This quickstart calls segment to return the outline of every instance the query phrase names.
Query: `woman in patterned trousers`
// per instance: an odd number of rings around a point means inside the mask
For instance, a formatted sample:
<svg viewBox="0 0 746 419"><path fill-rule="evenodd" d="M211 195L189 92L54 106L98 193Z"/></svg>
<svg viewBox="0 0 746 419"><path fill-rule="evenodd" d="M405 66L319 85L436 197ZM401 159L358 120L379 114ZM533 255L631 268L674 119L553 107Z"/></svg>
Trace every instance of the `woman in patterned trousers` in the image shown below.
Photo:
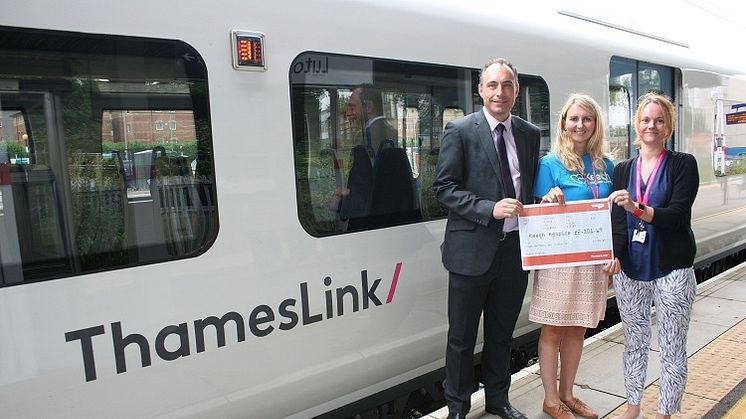
<svg viewBox="0 0 746 419"><path fill-rule="evenodd" d="M624 377L627 394L628 410L619 418L628 419L638 417L646 373L651 332L651 305L655 303L661 362L660 388L657 419L669 418L680 409L687 376L686 338L696 287L693 265L696 247L691 226L691 208L697 193L699 181L696 159L689 154L666 150L665 144L672 134L675 123L675 108L668 98L655 92L641 96L635 116L636 144L639 149L639 156L616 165L614 173L614 191L609 198L613 205L612 216L615 254L622 264L622 272L614 276L614 288L625 335L624 366Z"/></svg>

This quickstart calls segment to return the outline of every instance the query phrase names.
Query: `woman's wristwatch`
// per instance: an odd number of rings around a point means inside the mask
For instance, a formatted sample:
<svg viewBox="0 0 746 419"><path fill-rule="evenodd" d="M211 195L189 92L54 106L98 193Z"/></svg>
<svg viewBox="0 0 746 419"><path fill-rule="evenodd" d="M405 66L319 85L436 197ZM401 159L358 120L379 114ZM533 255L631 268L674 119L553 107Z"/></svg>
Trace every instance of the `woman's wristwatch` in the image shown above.
<svg viewBox="0 0 746 419"><path fill-rule="evenodd" d="M639 218L644 214L645 210L645 205L639 202L636 203L637 207L633 212L632 215L637 218Z"/></svg>

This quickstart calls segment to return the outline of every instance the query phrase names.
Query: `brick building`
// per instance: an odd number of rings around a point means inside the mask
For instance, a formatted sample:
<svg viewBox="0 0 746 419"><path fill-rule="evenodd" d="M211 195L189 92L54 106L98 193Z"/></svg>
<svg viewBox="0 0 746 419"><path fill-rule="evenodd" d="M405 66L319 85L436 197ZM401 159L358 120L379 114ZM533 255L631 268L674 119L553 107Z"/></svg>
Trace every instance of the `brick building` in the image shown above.
<svg viewBox="0 0 746 419"><path fill-rule="evenodd" d="M192 111L155 111L146 110L142 111L104 111L102 123L102 141L119 143L136 142L145 144L168 143L174 143L196 140L196 135L193 115Z"/></svg>

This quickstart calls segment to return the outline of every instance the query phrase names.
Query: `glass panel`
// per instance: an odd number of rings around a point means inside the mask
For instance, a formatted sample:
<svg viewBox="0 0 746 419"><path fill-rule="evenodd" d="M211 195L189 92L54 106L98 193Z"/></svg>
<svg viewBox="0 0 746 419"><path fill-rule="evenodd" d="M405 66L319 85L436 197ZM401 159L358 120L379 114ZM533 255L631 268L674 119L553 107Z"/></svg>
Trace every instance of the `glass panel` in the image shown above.
<svg viewBox="0 0 746 419"><path fill-rule="evenodd" d="M634 135L634 129L631 124L635 110L634 105L637 99L637 66L635 61L617 57L613 57L610 64L610 77L609 81L610 99L609 119L610 131L609 151L617 162L636 154L636 150L632 146Z"/></svg>
<svg viewBox="0 0 746 419"><path fill-rule="evenodd" d="M541 131L540 156L546 154L551 150L550 125L549 96L548 88L543 79L536 77L519 75L520 93L512 110L512 114L517 115L539 127Z"/></svg>
<svg viewBox="0 0 746 419"><path fill-rule="evenodd" d="M713 145L715 150L707 150L707 154L713 153L713 165L716 176L729 176L746 174L746 100L721 99L717 98L714 104L715 119ZM746 184L742 183L738 193L740 197L742 189L746 189ZM699 147L700 153L705 155L703 147Z"/></svg>
<svg viewBox="0 0 746 419"><path fill-rule="evenodd" d="M162 116L163 111L141 110L107 110L103 110L102 148L104 156L118 158L122 167L128 199L150 197L150 179L151 157L154 148L162 148L170 155L188 157L188 164L193 173L196 169L197 159L197 135L193 111L182 111L176 110L168 111L168 126L173 127L170 139L163 139L157 128L151 127L150 121Z"/></svg>
<svg viewBox="0 0 746 419"><path fill-rule="evenodd" d="M617 86L626 88L631 94L632 99L636 101L637 95L637 65L636 61L617 57L613 57L610 66L610 80L609 84L612 86Z"/></svg>
<svg viewBox="0 0 746 419"><path fill-rule="evenodd" d="M653 91L661 92L671 98L674 98L673 79L673 72L671 68L663 66L648 63L640 62L638 71L639 89L641 95L648 92Z"/></svg>
<svg viewBox="0 0 746 419"><path fill-rule="evenodd" d="M626 159L629 155L629 149L631 134L631 119L632 115L630 94L626 87L620 86L610 86L610 102L608 116L609 132L608 145L609 149L607 150L613 161L618 162Z"/></svg>
<svg viewBox="0 0 746 419"><path fill-rule="evenodd" d="M662 66L643 62L640 62L638 66L638 78L639 82L638 89L641 95L653 91L665 94L673 100L675 96L673 74L673 70L669 67ZM675 129L672 136L667 143L667 148L673 150L675 140L676 132Z"/></svg>
<svg viewBox="0 0 746 419"><path fill-rule="evenodd" d="M610 153L616 162L638 154L633 145L635 134L633 123L638 98L648 92L653 91L660 92L675 100L674 77L674 68L617 57L612 57L610 64L609 90L610 94L609 122L610 128ZM669 149L674 149L674 137L666 144Z"/></svg>
<svg viewBox="0 0 746 419"><path fill-rule="evenodd" d="M183 57L199 55L181 42L93 36L71 33L0 28L0 116L4 128L14 126L12 136L4 129L0 146L0 286L198 255L214 240L217 228L208 108L206 71L200 60L185 61ZM174 127L164 141L158 138L163 126Z"/></svg>
<svg viewBox="0 0 746 419"><path fill-rule="evenodd" d="M391 226L442 217L446 214L431 192L444 121L473 111L471 70L319 53L305 53L296 58L290 70L296 168L300 221L308 233L319 236Z"/></svg>

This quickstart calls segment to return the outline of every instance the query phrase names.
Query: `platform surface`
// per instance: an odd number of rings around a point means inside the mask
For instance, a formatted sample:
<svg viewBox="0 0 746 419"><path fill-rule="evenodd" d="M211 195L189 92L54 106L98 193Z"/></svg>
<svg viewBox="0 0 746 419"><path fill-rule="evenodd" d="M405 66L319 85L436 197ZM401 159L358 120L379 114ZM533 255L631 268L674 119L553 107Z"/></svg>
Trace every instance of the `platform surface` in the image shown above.
<svg viewBox="0 0 746 419"><path fill-rule="evenodd" d="M681 411L672 418L730 417L737 418L746 417L746 397L744 393L746 373L746 263L731 269L699 285L693 308L687 342L687 351L689 358L689 374ZM593 337L587 339L575 383L575 395L597 410L601 418L614 418L626 409L626 395L623 382L622 361L624 337L620 323ZM550 417L542 412L543 392L538 364L526 368L513 375L510 396L511 404L532 419L545 419ZM660 370L659 351L654 314L646 384L641 405L644 418L654 418L657 408L658 382ZM481 390L472 395L472 409L466 419L498 417L484 412L484 396ZM444 419L448 416L447 407L425 416L434 419Z"/></svg>

